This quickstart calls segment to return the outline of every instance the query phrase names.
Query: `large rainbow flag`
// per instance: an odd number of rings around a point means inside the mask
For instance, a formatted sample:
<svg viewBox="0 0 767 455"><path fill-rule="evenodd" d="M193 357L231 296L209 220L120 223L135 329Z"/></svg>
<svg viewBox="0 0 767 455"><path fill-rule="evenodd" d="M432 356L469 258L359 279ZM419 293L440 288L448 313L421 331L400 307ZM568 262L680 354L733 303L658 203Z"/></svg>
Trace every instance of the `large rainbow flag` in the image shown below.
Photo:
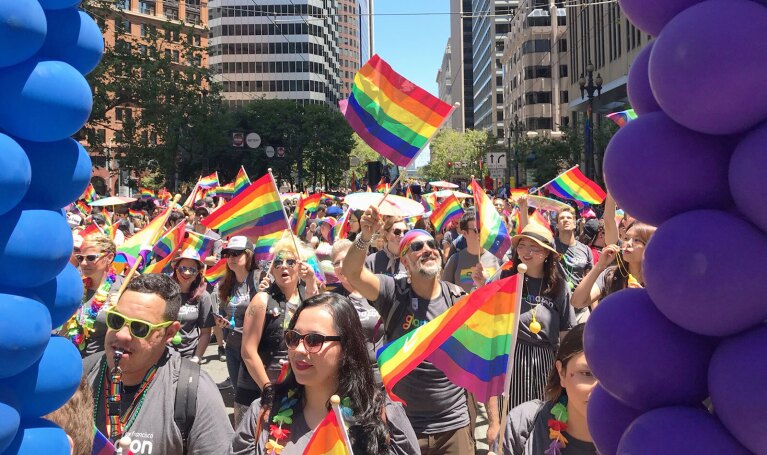
<svg viewBox="0 0 767 455"><path fill-rule="evenodd" d="M590 204L601 204L604 200L607 194L597 184L589 179L576 166L563 173L546 185L545 186L549 192L561 198L574 200Z"/></svg>
<svg viewBox="0 0 767 455"><path fill-rule="evenodd" d="M234 183L234 196L236 196L243 192L251 183L249 178L243 166L241 166L236 176Z"/></svg>
<svg viewBox="0 0 767 455"><path fill-rule="evenodd" d="M454 194L451 194L430 214L429 219L436 232L441 232L444 227L452 221L458 221L463 216L464 212L459 201Z"/></svg>
<svg viewBox="0 0 767 455"><path fill-rule="evenodd" d="M339 102L341 111L354 131L375 151L399 166L407 166L427 143L431 137L451 114L454 107L445 103L403 77L392 69L389 64L375 54L356 74L349 99Z"/></svg>
<svg viewBox="0 0 767 455"><path fill-rule="evenodd" d="M471 186L476 208L477 225L481 246L500 259L501 259L511 246L511 241L504 221L493 205L491 201L484 191L475 180L472 180Z"/></svg>
<svg viewBox="0 0 767 455"><path fill-rule="evenodd" d="M288 228L279 194L270 174L266 174L251 185L244 191L213 211L209 216L203 219L201 223L211 229L219 229L221 235L225 237L246 230L242 235L259 236L283 230Z"/></svg>
<svg viewBox="0 0 767 455"><path fill-rule="evenodd" d="M606 115L606 117L616 123L619 127L623 127L629 122L639 117L632 108L628 110L611 113Z"/></svg>
<svg viewBox="0 0 767 455"><path fill-rule="evenodd" d="M162 273L165 268L175 256L184 241L185 235L185 221L182 221L165 234L156 244L152 251L159 260L145 267L142 274L158 273ZM158 254L159 251L167 252L164 256Z"/></svg>
<svg viewBox="0 0 767 455"><path fill-rule="evenodd" d="M336 415L335 411L331 408L326 416L315 430L312 436L304 450L302 455L353 455L346 446L344 434L345 429L340 426L338 417Z"/></svg>
<svg viewBox="0 0 767 455"><path fill-rule="evenodd" d="M492 396L502 395L510 361L516 339L520 303L522 274L492 282L461 298L455 305L426 324L406 334L378 351L378 361L384 385L392 398L401 401L392 391L397 383L425 359L444 372L450 381L474 393L479 401L485 402Z"/></svg>

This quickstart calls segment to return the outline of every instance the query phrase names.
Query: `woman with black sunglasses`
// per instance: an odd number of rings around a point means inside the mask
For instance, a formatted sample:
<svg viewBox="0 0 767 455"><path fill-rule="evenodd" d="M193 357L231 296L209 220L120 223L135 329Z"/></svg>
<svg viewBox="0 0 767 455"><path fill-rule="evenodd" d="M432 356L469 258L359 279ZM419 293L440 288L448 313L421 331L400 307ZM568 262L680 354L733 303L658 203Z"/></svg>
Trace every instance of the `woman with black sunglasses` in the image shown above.
<svg viewBox="0 0 767 455"><path fill-rule="evenodd" d="M230 454L272 453L301 454L317 427L329 412L331 395L342 397L341 407L342 415L348 426L349 437L354 453L371 455L388 454L420 454L417 439L401 405L388 401L383 391L376 387L369 367L364 333L355 308L347 298L335 294L325 293L305 300L298 308L288 324L285 338L291 370L282 382L274 386L274 393L254 402L248 410L237 429ZM284 415L291 415L290 422L280 417Z"/></svg>
<svg viewBox="0 0 767 455"><path fill-rule="evenodd" d="M188 358L195 363L199 363L207 348L211 337L211 330L215 323L212 311L211 295L206 291L207 283L203 276L206 267L195 248L188 248L170 262L173 270L172 279L178 283L181 290L182 304L179 311L178 320L181 325L176 342L171 346L178 351L182 357Z"/></svg>
<svg viewBox="0 0 767 455"><path fill-rule="evenodd" d="M244 315L241 353L244 367L239 370L234 409L235 425L239 423L241 417L253 401L267 391L280 374L283 363L287 361L287 348L284 343L284 331L291 317L302 300L318 293L318 286L312 267L299 259L308 257L312 252L308 246L301 244L300 256L291 237L287 235L273 245L272 252L274 258L271 269L273 283L253 297Z"/></svg>
<svg viewBox="0 0 767 455"><path fill-rule="evenodd" d="M409 230L403 218L395 217L389 217L384 223L381 233L384 238L383 248L375 253L368 255L365 261L365 266L374 273L395 277L403 277L407 275L407 271L402 263L398 253L400 242L404 236Z"/></svg>

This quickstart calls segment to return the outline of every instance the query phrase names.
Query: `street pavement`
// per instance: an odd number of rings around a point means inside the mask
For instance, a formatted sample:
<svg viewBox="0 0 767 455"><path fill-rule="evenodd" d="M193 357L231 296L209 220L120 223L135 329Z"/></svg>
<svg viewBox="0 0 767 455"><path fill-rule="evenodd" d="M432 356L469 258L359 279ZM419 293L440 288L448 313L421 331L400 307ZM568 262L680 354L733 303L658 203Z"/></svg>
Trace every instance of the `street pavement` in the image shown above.
<svg viewBox="0 0 767 455"><path fill-rule="evenodd" d="M214 343L209 346L201 363L202 367L212 378L217 383L224 381L228 376L225 362L218 361L217 345ZM487 446L485 443L485 436L487 429L487 423L484 411L484 406L480 405L480 410L475 433L477 441L477 455L483 455L487 454ZM221 390L230 420L233 425L233 388Z"/></svg>

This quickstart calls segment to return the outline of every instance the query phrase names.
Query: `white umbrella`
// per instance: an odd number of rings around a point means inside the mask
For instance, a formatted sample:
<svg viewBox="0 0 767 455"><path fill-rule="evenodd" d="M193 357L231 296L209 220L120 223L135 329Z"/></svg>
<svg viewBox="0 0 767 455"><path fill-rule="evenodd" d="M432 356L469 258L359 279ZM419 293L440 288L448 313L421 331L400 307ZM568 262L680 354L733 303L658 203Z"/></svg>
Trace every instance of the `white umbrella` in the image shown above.
<svg viewBox="0 0 767 455"><path fill-rule="evenodd" d="M99 199L88 204L91 206L100 206L98 207L120 205L136 201L136 198L128 197L117 197L113 196L111 197L107 197Z"/></svg>
<svg viewBox="0 0 767 455"><path fill-rule="evenodd" d="M434 187L442 188L455 189L459 188L459 186L455 184L449 182L443 181L436 181L434 182L429 182L430 185Z"/></svg>

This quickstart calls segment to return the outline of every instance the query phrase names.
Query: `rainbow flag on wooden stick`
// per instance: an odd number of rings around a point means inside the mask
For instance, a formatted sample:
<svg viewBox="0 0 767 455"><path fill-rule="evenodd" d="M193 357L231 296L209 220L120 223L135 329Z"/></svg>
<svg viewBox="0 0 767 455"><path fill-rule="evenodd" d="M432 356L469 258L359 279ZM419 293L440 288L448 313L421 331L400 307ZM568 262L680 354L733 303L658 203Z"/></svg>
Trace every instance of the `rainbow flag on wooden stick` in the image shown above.
<svg viewBox="0 0 767 455"><path fill-rule="evenodd" d="M500 259L501 259L511 246L511 240L506 226L503 219L497 211L489 198L484 191L475 180L472 180L471 186L476 208L476 219L480 242L481 246Z"/></svg>
<svg viewBox="0 0 767 455"><path fill-rule="evenodd" d="M181 252L188 248L192 248L196 250L202 260L203 260L211 254L214 248L216 240L199 233L192 231L187 231L186 236L180 249Z"/></svg>
<svg viewBox="0 0 767 455"><path fill-rule="evenodd" d="M375 151L399 166L407 166L426 145L431 137L452 113L454 107L445 103L406 79L396 72L380 57L374 55L356 74L349 99L339 102L341 111L354 131Z"/></svg>
<svg viewBox="0 0 767 455"><path fill-rule="evenodd" d="M241 166L236 176L234 183L234 187L233 192L234 196L236 196L243 192L251 183L249 178L246 172L242 166Z"/></svg>
<svg viewBox="0 0 767 455"><path fill-rule="evenodd" d="M142 274L158 273L162 273L165 268L175 256L184 241L186 224L184 220L163 235L154 247L152 251L157 259L157 261L144 268Z"/></svg>
<svg viewBox="0 0 767 455"><path fill-rule="evenodd" d="M333 408L331 409L314 432L303 452L303 455L352 455L345 442L345 429Z"/></svg>
<svg viewBox="0 0 767 455"><path fill-rule="evenodd" d="M451 382L467 389L476 395L477 399L484 402L492 396L501 395L505 390L504 386L511 364L519 320L521 288L520 282L521 274L492 282L463 297L452 307L429 322L404 335L378 351L378 363L385 388L393 399L401 401L392 391L397 382L425 360L442 370Z"/></svg>
<svg viewBox="0 0 767 455"><path fill-rule="evenodd" d="M213 189L219 186L219 179L217 171L209 175L201 178L200 178L197 184L199 188L208 189Z"/></svg>
<svg viewBox="0 0 767 455"><path fill-rule="evenodd" d="M88 185L79 199L83 199L88 204L98 199L98 195L96 194L95 189L92 184L93 183L88 183Z"/></svg>
<svg viewBox="0 0 767 455"><path fill-rule="evenodd" d="M225 276L227 270L226 259L220 259L216 264L211 267L207 268L204 273L204 277L210 284L214 286L219 280Z"/></svg>
<svg viewBox="0 0 767 455"><path fill-rule="evenodd" d="M589 179L575 166L560 175L550 182L540 188L546 187L549 192L561 198L574 200L590 204L601 204L604 200L607 194L596 183Z"/></svg>
<svg viewBox="0 0 767 455"><path fill-rule="evenodd" d="M437 209L433 211L429 217L430 221L434 227L436 232L441 232L443 228L452 221L458 221L463 216L464 212L459 201L454 194L450 194L438 207Z"/></svg>

